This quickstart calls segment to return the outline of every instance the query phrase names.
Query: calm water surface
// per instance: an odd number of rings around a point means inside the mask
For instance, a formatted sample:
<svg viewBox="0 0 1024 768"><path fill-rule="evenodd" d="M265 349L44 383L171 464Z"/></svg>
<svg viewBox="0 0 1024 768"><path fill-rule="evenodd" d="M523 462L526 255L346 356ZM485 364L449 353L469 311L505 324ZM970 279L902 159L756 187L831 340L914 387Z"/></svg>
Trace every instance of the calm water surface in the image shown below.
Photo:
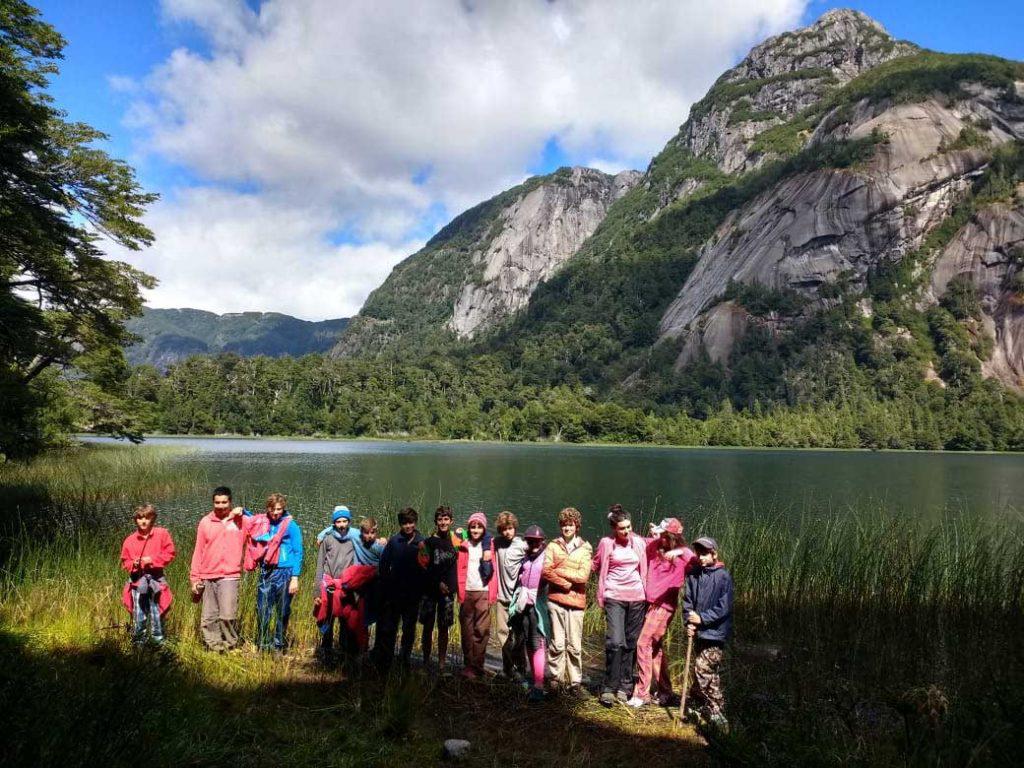
<svg viewBox="0 0 1024 768"><path fill-rule="evenodd" d="M553 535L557 510L570 504L582 510L589 535L604 534L604 510L615 501L647 518L677 515L690 522L724 506L735 514L793 519L848 514L857 510L883 510L917 519L938 519L944 516L1019 518L1024 514L1024 455L653 448L556 445L234 439L230 438L150 438L146 444L179 446L193 450L179 459L183 468L198 469L211 485L227 484L247 507L261 508L264 495L275 490L288 494L290 511L308 531L325 524L335 503L346 503L358 514L389 514L409 503L430 519L437 503L451 504L462 523L473 509L483 509L491 520L500 509L512 509L524 524L538 523ZM159 503L166 521L192 523L209 509L208 492L193 492Z"/></svg>

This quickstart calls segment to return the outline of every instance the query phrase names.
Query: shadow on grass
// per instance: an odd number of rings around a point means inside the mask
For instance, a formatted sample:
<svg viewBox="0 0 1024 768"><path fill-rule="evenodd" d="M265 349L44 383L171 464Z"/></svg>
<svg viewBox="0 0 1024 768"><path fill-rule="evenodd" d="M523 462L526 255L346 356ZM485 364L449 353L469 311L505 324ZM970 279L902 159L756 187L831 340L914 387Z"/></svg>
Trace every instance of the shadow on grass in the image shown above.
<svg viewBox="0 0 1024 768"><path fill-rule="evenodd" d="M403 679L383 681L372 675L346 680L304 662L291 662L294 672L260 685L246 681L260 678L246 673L262 661L246 654L208 659L171 648L134 649L117 640L102 641L89 648L46 648L24 635L1 631L0 636L0 710L3 714L5 743L0 760L2 765L203 766L372 766L432 765L439 762L445 738L466 738L474 744L466 765L537 766L580 766L596 764L638 766L681 761L693 766L707 764L707 754L692 730L674 726L663 710L637 715L621 707L608 711L591 701L578 704L557 700L527 706L521 691L504 685L446 679L438 682L415 670Z"/></svg>

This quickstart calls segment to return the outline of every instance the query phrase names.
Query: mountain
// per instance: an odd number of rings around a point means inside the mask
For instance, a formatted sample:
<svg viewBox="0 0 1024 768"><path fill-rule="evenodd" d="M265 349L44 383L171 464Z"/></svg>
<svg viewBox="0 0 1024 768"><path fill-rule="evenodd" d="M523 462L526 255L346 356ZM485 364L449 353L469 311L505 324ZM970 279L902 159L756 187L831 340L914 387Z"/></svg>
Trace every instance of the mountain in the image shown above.
<svg viewBox="0 0 1024 768"><path fill-rule="evenodd" d="M277 313L248 312L219 315L196 309L160 309L146 308L142 316L128 321L129 332L141 337L141 341L127 349L127 358L134 364L147 363L163 368L194 354L215 354L221 352L231 352L247 357L262 355L271 357L294 356L326 352L332 348L348 323L348 318L311 322Z"/></svg>
<svg viewBox="0 0 1024 768"><path fill-rule="evenodd" d="M461 214L430 240L423 249L399 264L367 301L334 351L342 355L377 353L397 341L405 348L417 347L425 340L452 336L467 340L489 331L523 308L538 285L568 261L600 224L610 207L636 183L641 173L629 170L612 176L591 168L562 168L550 175L535 177Z"/></svg>
<svg viewBox="0 0 1024 768"><path fill-rule="evenodd" d="M431 349L490 355L533 386L582 385L595 393L647 409L674 409L702 417L721 408L848 407L863 411L878 403L902 403L894 410L924 434L942 409L976 408L971 425L943 439L946 446L968 446L978 429L999 431L1004 388L1024 389L1024 64L982 54L938 54L892 38L877 22L858 12L836 9L805 28L767 39L720 77L644 173L612 177L583 169L565 169L508 191L458 217L422 250L402 263L367 303L335 350L341 354L377 354L386 348L413 355Z"/></svg>

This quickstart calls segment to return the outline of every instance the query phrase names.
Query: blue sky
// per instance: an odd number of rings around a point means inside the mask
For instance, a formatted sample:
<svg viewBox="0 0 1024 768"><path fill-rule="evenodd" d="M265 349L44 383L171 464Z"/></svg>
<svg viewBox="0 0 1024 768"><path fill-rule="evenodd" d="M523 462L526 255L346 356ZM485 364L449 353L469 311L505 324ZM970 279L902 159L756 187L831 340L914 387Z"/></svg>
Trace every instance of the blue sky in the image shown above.
<svg viewBox="0 0 1024 768"><path fill-rule="evenodd" d="M632 20L608 20L609 34L634 35L633 49L665 45L650 58L621 67L650 81L609 88L608 105L586 98L563 114L556 107L565 90L537 95L537 88L521 93L500 74L478 73L493 92L475 82L472 28L430 56L445 68L419 85L422 62L411 52L390 48L383 25L410 22L409 40L419 41L435 33L430 21L389 2L394 19L343 19L368 45L353 53L342 39L336 47L314 37L308 49L320 51L321 60L308 56L305 42L290 56L283 22L257 14L259 3L229 0L35 0L43 15L69 40L64 61L50 91L72 118L87 122L110 134L109 151L133 163L144 185L164 197L152 219L160 243L154 257L132 257L162 281L150 303L165 306L186 304L214 310L273 309L312 318L351 314L394 264L460 210L532 173L545 173L567 164L590 164L605 168L642 167L685 118L685 110L717 74L767 34L811 22L831 7L853 7L877 19L895 36L944 52L982 52L1024 60L1024 30L1018 4L1007 2L864 2L841 4L795 0L745 4L743 0L713 4L722 20L690 10L696 21L663 28L665 39L645 44L643 24L659 29L658 15L672 12L672 4L636 2ZM463 101L435 116L416 106L439 76L471 91L465 124L450 120ZM237 297L227 302L204 296L201 287L212 262L237 275L243 265L266 275L241 286ZM307 273L299 278L320 284L325 273L338 289L302 289L284 300L275 291L281 259ZM370 82L380 74L383 89L411 91L399 95L349 88L351 77L305 99L300 81L318 87L349 68ZM258 101L267 61L297 67L295 93L280 82L272 102ZM553 21L556 39L562 40L575 25L593 30L601 22L581 11ZM532 23L498 11L483 15L491 40L511 25ZM223 113L205 120L201 104L216 109L244 86L254 90ZM564 62L541 63L524 78L556 79ZM252 42L274 46L262 66L250 54ZM257 136L245 132L256 114L273 117ZM248 232L252 240L228 254L224 241ZM636 92L636 100L611 121L602 117ZM580 44L571 55L583 61L594 52ZM423 121L422 130L395 128L394 123ZM525 47L514 62L542 56ZM469 52L464 63L450 52L462 46ZM442 29L456 27L465 20L452 16ZM698 39L688 25L709 27ZM504 46L528 44L510 35ZM316 66L323 74L299 81ZM187 220L197 220L193 232L183 230ZM346 120L328 108L342 106ZM215 142L222 125L228 138ZM187 92L192 77L198 90Z"/></svg>

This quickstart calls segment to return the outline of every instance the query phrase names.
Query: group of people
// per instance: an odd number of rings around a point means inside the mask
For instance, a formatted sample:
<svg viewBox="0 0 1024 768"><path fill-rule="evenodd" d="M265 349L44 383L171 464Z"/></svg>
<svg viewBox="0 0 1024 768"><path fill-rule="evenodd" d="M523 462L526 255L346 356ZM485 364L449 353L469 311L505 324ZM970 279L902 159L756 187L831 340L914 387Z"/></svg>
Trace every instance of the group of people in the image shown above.
<svg viewBox="0 0 1024 768"><path fill-rule="evenodd" d="M427 536L418 531L419 515L408 506L397 513L398 532L388 539L380 537L376 520L367 516L356 525L351 511L341 504L332 511L330 524L317 535L316 571L313 584L313 610L320 636L317 656L326 664L355 662L366 654L384 672L393 664L397 643L399 664L409 666L419 624L423 662L443 672L448 664L449 633L458 607L463 663L460 674L470 679L484 676L493 615L503 675L525 685L529 702L541 701L549 690L583 697L583 620L591 577L596 573L596 598L605 615L605 667L599 698L606 707L620 701L631 707L674 700L666 644L667 633L682 596L683 622L695 653L691 701L712 723L725 723L719 670L732 627L733 584L713 539L703 536L687 546L680 520L667 517L642 537L633 531L630 514L616 504L606 514L611 531L594 548L581 537L582 514L571 506L558 513L559 535L549 540L537 524L520 533L517 517L507 510L498 514L492 535L484 512L472 512L465 529L455 529L452 508L440 505L434 513L433 529ZM207 649L225 651L240 647L238 618L239 586L243 570L257 572L257 646L262 650L285 649L293 596L299 591L304 553L302 531L287 510L287 498L271 493L261 514L233 505L230 488L218 487L212 494L212 510L199 521L190 571L191 597L201 604L201 635ZM163 617L173 600L164 572L176 554L169 531L156 525L156 509L146 504L135 510L136 529L123 543L120 561L129 575L122 601L133 617L134 641L163 641ZM376 624L372 652L368 630Z"/></svg>

